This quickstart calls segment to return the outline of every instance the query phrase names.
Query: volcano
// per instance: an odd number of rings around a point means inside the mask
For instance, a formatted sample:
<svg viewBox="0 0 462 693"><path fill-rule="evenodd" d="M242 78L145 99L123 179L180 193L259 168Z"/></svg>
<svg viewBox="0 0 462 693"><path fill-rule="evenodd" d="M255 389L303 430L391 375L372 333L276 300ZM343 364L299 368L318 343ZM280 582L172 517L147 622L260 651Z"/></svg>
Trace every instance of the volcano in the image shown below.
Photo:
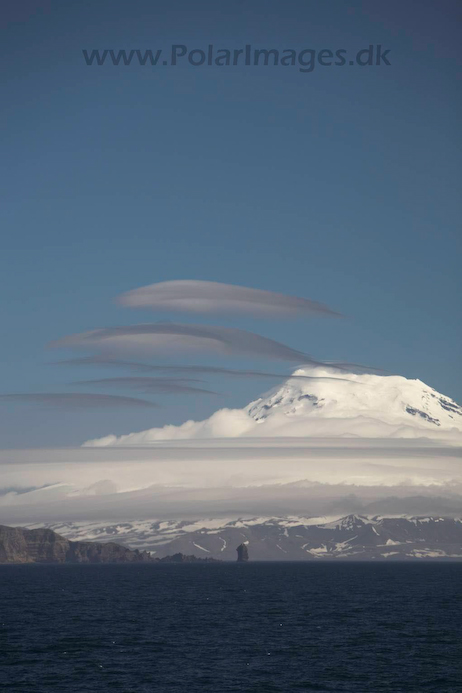
<svg viewBox="0 0 462 693"><path fill-rule="evenodd" d="M160 440L256 437L261 438L288 437L315 438L428 438L457 443L462 440L462 406L418 379L408 379L402 376L364 373L343 372L333 368L304 367L297 370L281 385L274 388L242 409L220 409L203 422L188 421L179 426L166 426L119 437L112 435L85 443L98 446L147 444Z"/></svg>

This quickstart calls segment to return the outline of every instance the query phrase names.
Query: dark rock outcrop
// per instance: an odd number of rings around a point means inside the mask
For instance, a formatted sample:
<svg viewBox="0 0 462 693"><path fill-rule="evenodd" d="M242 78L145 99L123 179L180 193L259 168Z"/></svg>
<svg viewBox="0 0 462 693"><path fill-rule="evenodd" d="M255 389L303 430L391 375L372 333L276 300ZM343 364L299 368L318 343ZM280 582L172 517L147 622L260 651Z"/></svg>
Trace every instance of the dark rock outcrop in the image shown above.
<svg viewBox="0 0 462 693"><path fill-rule="evenodd" d="M186 555L182 553L174 553L176 554L166 556L162 558L155 558L154 560L159 562L180 563L214 563L221 562L220 560L211 557L199 558L194 555Z"/></svg>
<svg viewBox="0 0 462 693"><path fill-rule="evenodd" d="M73 563L115 563L138 562L150 562L153 560L149 552L144 551L132 550L128 548L112 542L107 543L85 542L70 542L70 546L66 558L66 562Z"/></svg>
<svg viewBox="0 0 462 693"><path fill-rule="evenodd" d="M70 542L50 529L43 529L29 530L18 527L9 527L0 525L0 563L32 563L36 562L59 563L64 563L69 550Z"/></svg>
<svg viewBox="0 0 462 693"><path fill-rule="evenodd" d="M0 525L0 563L106 563L149 562L153 560L148 552L134 551L115 543L105 543L70 541L49 529L34 529L30 530L19 527L9 527Z"/></svg>
<svg viewBox="0 0 462 693"><path fill-rule="evenodd" d="M26 529L19 527L9 527L0 525L0 564L45 563L147 563L158 563L162 562L173 563L213 563L221 561L210 557L198 558L193 555L188 555L177 553L160 558L155 558L147 551L132 550L119 544L112 542L103 543L99 542L71 541L49 529Z"/></svg>
<svg viewBox="0 0 462 693"><path fill-rule="evenodd" d="M245 562L249 560L249 554L247 546L245 543L241 543L236 549L237 553L237 561L240 562Z"/></svg>

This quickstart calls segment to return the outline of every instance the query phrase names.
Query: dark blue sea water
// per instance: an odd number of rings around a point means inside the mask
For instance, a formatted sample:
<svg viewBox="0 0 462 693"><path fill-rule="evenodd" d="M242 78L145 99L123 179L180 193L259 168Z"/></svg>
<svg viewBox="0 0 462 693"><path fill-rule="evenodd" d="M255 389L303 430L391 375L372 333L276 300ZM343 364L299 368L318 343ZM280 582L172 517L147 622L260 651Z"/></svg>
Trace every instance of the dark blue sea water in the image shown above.
<svg viewBox="0 0 462 693"><path fill-rule="evenodd" d="M0 690L36 693L101 692L107 691L189 693L324 691L356 693L398 693L402 691L446 693L462 691L462 564L439 563L429 564L315 564L252 564L3 566L0 570L1 597Z"/></svg>

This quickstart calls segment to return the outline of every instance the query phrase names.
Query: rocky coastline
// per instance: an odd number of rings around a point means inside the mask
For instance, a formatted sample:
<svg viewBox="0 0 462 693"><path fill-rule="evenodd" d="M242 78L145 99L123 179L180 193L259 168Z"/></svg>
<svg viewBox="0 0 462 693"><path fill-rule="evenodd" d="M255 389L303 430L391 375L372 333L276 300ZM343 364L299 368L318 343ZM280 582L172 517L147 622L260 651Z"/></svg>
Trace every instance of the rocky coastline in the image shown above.
<svg viewBox="0 0 462 693"><path fill-rule="evenodd" d="M48 528L30 529L0 525L0 564L65 564L138 563L201 563L220 562L213 558L199 558L195 556L178 553L160 558L153 557L149 551L134 550L113 542L101 542L71 541Z"/></svg>

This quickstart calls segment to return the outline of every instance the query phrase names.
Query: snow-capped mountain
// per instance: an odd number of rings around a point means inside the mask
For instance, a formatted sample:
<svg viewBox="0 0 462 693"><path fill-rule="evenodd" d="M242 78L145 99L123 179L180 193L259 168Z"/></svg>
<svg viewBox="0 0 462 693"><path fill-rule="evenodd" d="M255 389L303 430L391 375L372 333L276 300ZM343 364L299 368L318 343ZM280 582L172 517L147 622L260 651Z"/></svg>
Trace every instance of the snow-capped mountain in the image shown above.
<svg viewBox="0 0 462 693"><path fill-rule="evenodd" d="M302 431L305 424L311 428L314 422L326 432L331 432L324 422L336 423L338 432L345 435L349 433L375 437L375 433L386 428L399 437L409 435L408 427L417 428L423 431L450 430L455 429L462 432L462 408L451 399L441 394L421 381L407 379L401 376L389 376L351 373L341 376L337 373L322 372L317 368L314 378L312 369L299 369L293 375L299 377L289 379L282 387L276 388L267 395L249 404L245 411L258 423L271 422L271 427Z"/></svg>
<svg viewBox="0 0 462 693"><path fill-rule="evenodd" d="M196 520L146 520L115 523L88 522L56 523L45 525L69 539L81 541L115 541L135 549L148 550L158 557L180 553L235 561L237 545L247 543L251 560L316 560L341 559L368 560L372 559L403 560L428 558L462 560L462 519L435 517L392 517L349 515L341 518L323 518L290 516L281 517L211 518ZM30 529L40 525L28 525Z"/></svg>
<svg viewBox="0 0 462 693"><path fill-rule="evenodd" d="M331 368L305 367L298 370L280 386L275 388L243 409L223 409L216 412L207 420L199 422L189 421L179 426L167 426L117 437L113 435L87 442L88 446L125 445L143 445L162 440L256 437L313 437L414 438L426 437L457 442L462 440L462 406L418 380L411 380L401 376L349 373Z"/></svg>

